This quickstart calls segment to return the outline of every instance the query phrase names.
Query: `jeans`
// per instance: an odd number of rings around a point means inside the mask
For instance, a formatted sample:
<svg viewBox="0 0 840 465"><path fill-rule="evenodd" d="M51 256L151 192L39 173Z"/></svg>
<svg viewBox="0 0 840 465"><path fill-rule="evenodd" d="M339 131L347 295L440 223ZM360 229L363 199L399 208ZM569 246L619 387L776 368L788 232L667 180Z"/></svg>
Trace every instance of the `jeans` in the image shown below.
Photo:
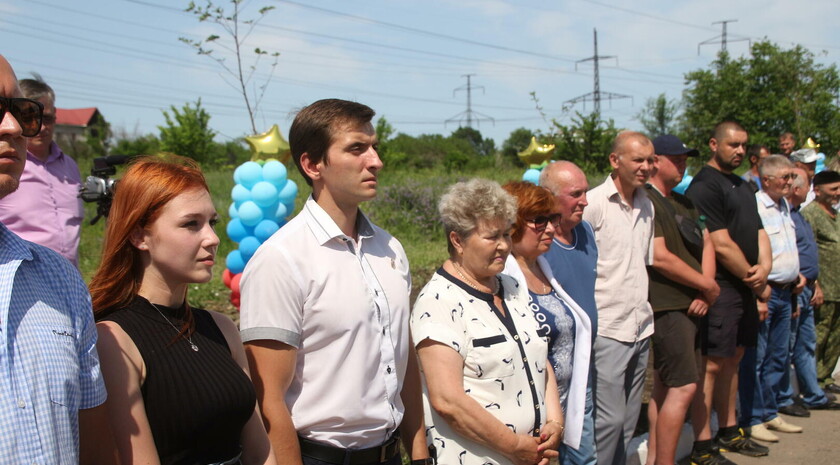
<svg viewBox="0 0 840 465"><path fill-rule="evenodd" d="M778 415L778 410L782 405L783 398L782 393L790 389L790 343L792 300L791 290L774 288L768 303L769 312L765 321L761 323L758 342L755 352L755 364L753 368L758 376L754 387L756 391L751 414L750 426L773 419Z"/></svg>
<svg viewBox="0 0 840 465"><path fill-rule="evenodd" d="M816 344L816 335L814 317L814 310L810 303L813 293L813 288L805 287L802 293L797 296L800 314L798 318L791 321L791 346L792 358L802 400L808 406L815 406L825 404L828 400L819 384L817 376L815 352ZM779 407L793 404L793 388L788 388L782 395Z"/></svg>
<svg viewBox="0 0 840 465"><path fill-rule="evenodd" d="M305 456L301 456L303 465L334 465L330 462L326 462ZM384 465L402 465L402 460L400 454L397 454L391 459L384 463Z"/></svg>
<svg viewBox="0 0 840 465"><path fill-rule="evenodd" d="M560 453L560 463L564 465L594 465L597 460L595 445L594 414L594 407L592 397L592 384L590 380L587 386L585 401L585 405L583 427L579 448L575 449L562 444L559 449ZM592 375L592 371L590 371L590 376Z"/></svg>

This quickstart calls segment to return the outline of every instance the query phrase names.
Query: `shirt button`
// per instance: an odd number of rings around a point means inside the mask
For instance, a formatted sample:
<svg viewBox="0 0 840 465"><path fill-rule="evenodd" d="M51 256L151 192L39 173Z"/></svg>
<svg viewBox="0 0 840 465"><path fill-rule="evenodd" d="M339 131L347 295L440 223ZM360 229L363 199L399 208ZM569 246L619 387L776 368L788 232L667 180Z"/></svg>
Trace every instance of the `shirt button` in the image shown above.
<svg viewBox="0 0 840 465"><path fill-rule="evenodd" d="M540 405L539 404L535 404L535 409L538 410L540 409Z"/></svg>
<svg viewBox="0 0 840 465"><path fill-rule="evenodd" d="M22 409L25 408L26 405L24 400L22 399L18 399L17 404L18 407Z"/></svg>
<svg viewBox="0 0 840 465"><path fill-rule="evenodd" d="M530 385L534 385L536 383L532 380L530 380L529 383Z"/></svg>
<svg viewBox="0 0 840 465"><path fill-rule="evenodd" d="M512 338L515 340L519 340L519 336L517 335L516 335Z"/></svg>
<svg viewBox="0 0 840 465"><path fill-rule="evenodd" d="M528 359L527 361L527 357L523 357L523 362L526 362L527 364Z"/></svg>

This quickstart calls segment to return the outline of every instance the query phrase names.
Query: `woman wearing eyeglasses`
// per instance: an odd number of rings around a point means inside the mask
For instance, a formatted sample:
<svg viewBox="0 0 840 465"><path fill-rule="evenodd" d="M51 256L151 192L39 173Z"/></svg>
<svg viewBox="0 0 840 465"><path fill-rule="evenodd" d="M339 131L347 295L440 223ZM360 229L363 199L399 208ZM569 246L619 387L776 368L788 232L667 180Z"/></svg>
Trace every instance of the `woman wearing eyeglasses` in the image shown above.
<svg viewBox="0 0 840 465"><path fill-rule="evenodd" d="M583 310L563 289L553 276L549 264L542 255L550 248L560 215L554 212L554 198L548 190L528 182L511 182L502 187L517 199L517 218L512 230L512 253L504 272L517 279L534 317L549 340L548 356L556 378L558 391L565 422L564 445L578 450L582 433L587 379L589 371L590 345L586 343L575 345L576 340L587 342L591 340L590 321Z"/></svg>
<svg viewBox="0 0 840 465"><path fill-rule="evenodd" d="M106 231L102 261L89 286L99 335L98 350L107 391L111 425L122 463L165 464L275 464L275 460L256 405L255 391L248 374L246 358L236 325L224 315L191 307L186 301L188 285L210 281L219 241L213 229L218 218L204 177L193 160L174 156L166 158L145 157L135 161L118 183Z"/></svg>
<svg viewBox="0 0 840 465"><path fill-rule="evenodd" d="M432 277L418 296L412 312L411 328L424 378L424 397L428 442L437 448L438 463L450 465L514 464L521 465L545 464L556 455L562 433L562 418L554 375L547 361L547 345L527 304L527 300L511 277L500 274L511 249L510 229L516 217L516 201L495 182L480 179L454 184L441 199L439 208L447 239L450 256Z"/></svg>

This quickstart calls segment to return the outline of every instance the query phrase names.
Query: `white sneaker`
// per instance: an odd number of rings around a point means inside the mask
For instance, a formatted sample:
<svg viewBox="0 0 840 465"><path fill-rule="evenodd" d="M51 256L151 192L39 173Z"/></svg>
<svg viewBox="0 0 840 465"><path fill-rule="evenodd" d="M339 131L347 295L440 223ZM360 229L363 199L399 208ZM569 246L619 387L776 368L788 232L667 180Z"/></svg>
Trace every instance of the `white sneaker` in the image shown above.
<svg viewBox="0 0 840 465"><path fill-rule="evenodd" d="M750 430L750 437L753 439L762 441L767 442L779 442L779 437L769 431L765 425L760 423L752 426Z"/></svg>
<svg viewBox="0 0 840 465"><path fill-rule="evenodd" d="M789 423L780 416L776 416L775 418L765 423L766 428L772 430L785 433L800 433L804 430L802 427Z"/></svg>

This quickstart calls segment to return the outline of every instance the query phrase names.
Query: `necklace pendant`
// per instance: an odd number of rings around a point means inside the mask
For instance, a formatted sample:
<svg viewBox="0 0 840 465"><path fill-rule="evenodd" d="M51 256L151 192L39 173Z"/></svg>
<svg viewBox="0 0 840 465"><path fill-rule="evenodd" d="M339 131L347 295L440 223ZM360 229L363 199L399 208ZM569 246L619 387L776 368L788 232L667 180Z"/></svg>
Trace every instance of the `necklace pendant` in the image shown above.
<svg viewBox="0 0 840 465"><path fill-rule="evenodd" d="M192 350L196 352L200 350L199 349L198 346L193 343L190 343L190 346Z"/></svg>

